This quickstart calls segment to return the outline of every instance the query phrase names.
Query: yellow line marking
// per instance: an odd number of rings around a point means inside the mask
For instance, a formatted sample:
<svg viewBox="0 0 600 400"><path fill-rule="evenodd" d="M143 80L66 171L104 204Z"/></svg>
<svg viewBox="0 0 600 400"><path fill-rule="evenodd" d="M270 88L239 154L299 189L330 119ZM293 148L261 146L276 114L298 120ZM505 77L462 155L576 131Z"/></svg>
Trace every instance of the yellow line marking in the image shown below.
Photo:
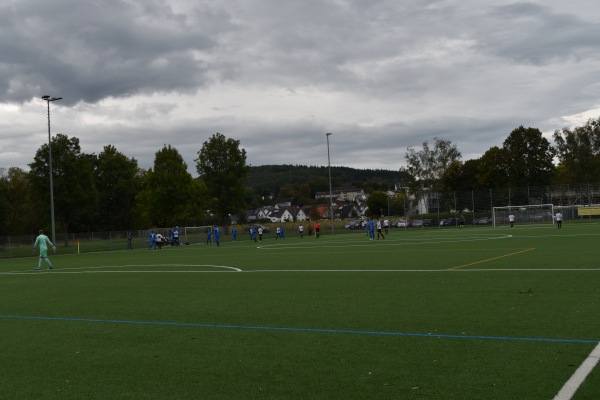
<svg viewBox="0 0 600 400"><path fill-rule="evenodd" d="M519 254L535 250L535 248L530 248L524 250L504 255L474 262L472 263L466 264L459 266L450 268L447 270L454 270L474 265L482 263L499 259Z"/></svg>

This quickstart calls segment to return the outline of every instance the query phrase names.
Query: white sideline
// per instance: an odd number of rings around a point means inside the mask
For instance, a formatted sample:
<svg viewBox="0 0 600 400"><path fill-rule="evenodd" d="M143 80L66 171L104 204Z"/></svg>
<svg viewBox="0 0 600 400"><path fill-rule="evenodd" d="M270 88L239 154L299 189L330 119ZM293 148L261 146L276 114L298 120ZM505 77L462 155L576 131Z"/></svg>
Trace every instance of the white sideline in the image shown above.
<svg viewBox="0 0 600 400"><path fill-rule="evenodd" d="M600 359L600 342L584 361L569 380L565 384L559 392L554 398L554 400L570 400L575 395L576 391L596 365Z"/></svg>

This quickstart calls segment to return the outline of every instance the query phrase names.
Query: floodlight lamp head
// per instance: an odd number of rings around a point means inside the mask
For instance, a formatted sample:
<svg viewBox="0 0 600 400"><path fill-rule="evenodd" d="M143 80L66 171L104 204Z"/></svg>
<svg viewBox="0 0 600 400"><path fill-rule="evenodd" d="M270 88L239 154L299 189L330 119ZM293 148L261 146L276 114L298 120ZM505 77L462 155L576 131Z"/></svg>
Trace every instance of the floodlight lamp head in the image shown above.
<svg viewBox="0 0 600 400"><path fill-rule="evenodd" d="M332 133L326 133L326 136L328 136L332 135Z"/></svg>
<svg viewBox="0 0 600 400"><path fill-rule="evenodd" d="M63 98L61 97L51 97L47 95L43 96L42 95L42 99L48 102L53 101L61 100Z"/></svg>

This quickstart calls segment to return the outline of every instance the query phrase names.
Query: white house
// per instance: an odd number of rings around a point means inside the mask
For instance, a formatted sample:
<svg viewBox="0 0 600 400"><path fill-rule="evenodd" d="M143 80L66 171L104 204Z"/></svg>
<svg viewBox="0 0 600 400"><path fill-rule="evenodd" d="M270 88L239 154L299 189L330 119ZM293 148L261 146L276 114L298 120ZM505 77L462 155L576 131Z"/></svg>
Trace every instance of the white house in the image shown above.
<svg viewBox="0 0 600 400"><path fill-rule="evenodd" d="M293 221L294 217L292 213L288 210L288 207L282 207L284 208L279 208L274 210L268 217L271 221L272 222L284 222Z"/></svg>

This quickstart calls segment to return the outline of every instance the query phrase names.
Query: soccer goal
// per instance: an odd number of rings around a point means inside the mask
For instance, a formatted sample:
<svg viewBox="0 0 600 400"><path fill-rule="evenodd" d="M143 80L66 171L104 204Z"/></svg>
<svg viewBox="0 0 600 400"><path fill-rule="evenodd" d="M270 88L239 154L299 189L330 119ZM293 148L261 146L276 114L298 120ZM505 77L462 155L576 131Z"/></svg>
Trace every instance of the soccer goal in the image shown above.
<svg viewBox="0 0 600 400"><path fill-rule="evenodd" d="M189 245L195 244L206 243L207 239L207 234L210 230L212 234L213 226L198 226L196 227L184 227L183 232L183 238L181 238L181 243L184 244L191 244Z"/></svg>
<svg viewBox="0 0 600 400"><path fill-rule="evenodd" d="M514 221L515 225L532 224L554 224L554 208L553 204L542 204L540 205L529 205L515 206L493 207L493 227L510 225L510 215L514 215Z"/></svg>

